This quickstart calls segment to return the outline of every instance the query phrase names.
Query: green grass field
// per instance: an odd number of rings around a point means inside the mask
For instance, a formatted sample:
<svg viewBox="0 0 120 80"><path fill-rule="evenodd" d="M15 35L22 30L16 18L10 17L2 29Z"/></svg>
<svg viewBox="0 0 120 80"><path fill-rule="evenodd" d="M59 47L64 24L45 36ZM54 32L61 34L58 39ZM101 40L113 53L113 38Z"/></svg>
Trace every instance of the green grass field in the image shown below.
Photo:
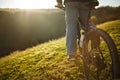
<svg viewBox="0 0 120 80"><path fill-rule="evenodd" d="M67 59L66 54L65 41L65 37L62 38L57 40L50 41L36 46L29 48L23 51L16 51L7 56L0 59L0 80L83 80L84 78L84 76L82 72L83 70L82 63L76 64L73 62L70 63ZM103 29L109 33L112 37L114 40L118 50L118 53L120 53L120 20L114 20L116 21L112 21L108 22L98 25L98 27ZM104 80L106 80L105 78Z"/></svg>

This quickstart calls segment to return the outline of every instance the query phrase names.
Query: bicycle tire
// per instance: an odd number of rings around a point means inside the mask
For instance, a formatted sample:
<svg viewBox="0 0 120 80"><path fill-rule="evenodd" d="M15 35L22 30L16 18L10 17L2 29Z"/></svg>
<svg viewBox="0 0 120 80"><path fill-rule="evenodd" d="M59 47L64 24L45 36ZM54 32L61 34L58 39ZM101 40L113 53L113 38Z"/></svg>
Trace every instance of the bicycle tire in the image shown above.
<svg viewBox="0 0 120 80"><path fill-rule="evenodd" d="M92 42L92 38L93 38L97 37L93 35L97 35L95 34L99 35L100 39L101 37L102 39L106 44L108 48L110 57L111 59L111 65L112 69L111 73L112 77L111 76L112 79L110 80L120 79L120 68L119 70L120 66L119 58L116 46L113 40L109 35L108 33L101 29L95 28L93 28L89 30L86 34L84 40L83 45L82 49L83 47L82 51L84 59L83 62L85 68L88 68L87 64L89 64L85 61L88 61L88 57L91 57L87 55L91 54L90 53L90 50L88 50L88 46L89 48L88 44L91 39L91 44ZM85 75L87 78L87 80L91 80L89 79L88 78L90 77L88 72L86 72L89 70L87 69L84 70L87 70L87 71L85 71ZM104 55L103 52L102 55ZM102 42L98 43L99 44Z"/></svg>

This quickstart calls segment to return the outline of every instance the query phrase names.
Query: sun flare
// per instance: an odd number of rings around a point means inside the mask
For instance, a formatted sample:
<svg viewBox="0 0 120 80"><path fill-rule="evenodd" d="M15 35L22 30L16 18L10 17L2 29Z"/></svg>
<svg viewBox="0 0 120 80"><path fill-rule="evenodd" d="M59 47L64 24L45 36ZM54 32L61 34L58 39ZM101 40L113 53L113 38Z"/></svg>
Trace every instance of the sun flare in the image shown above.
<svg viewBox="0 0 120 80"><path fill-rule="evenodd" d="M56 4L55 0L14 0L14 7L16 7L22 9L36 9L49 8L54 8L55 3Z"/></svg>

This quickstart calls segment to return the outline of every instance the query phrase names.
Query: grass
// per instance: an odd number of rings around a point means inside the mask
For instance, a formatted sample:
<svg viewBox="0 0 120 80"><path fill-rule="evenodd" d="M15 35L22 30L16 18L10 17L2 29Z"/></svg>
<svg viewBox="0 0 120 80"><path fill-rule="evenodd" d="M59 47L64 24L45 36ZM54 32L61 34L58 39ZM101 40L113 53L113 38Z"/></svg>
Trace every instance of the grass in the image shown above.
<svg viewBox="0 0 120 80"><path fill-rule="evenodd" d="M35 46L31 48L29 48L23 51L16 51L12 53L8 56L4 57L0 59L0 80L83 80L84 78L83 72L82 74L83 69L81 61L77 64L73 62L70 63L67 59L66 54L65 41L65 37L60 39L51 41ZM114 39L117 46L118 51L120 54L120 41L119 43L120 37L120 20L115 20L117 21L112 21L104 23L100 25L98 25L98 27L103 29L107 31L112 37Z"/></svg>
<svg viewBox="0 0 120 80"><path fill-rule="evenodd" d="M120 20L116 20L114 21L110 21L103 24L101 24L97 27L103 29L104 30L108 33L109 33L112 38L114 41L117 47L119 55L120 55L120 40L119 42L120 38Z"/></svg>

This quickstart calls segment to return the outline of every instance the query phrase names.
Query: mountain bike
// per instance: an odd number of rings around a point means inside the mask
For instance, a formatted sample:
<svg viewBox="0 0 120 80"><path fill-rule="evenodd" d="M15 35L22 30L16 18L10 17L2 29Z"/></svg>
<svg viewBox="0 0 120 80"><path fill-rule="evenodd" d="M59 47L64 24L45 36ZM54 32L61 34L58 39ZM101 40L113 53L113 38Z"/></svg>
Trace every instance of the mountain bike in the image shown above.
<svg viewBox="0 0 120 80"><path fill-rule="evenodd" d="M78 40L77 40L78 42L80 59L82 59L84 71L84 73L86 80L120 80L120 61L116 46L113 40L109 34L105 31L101 29L94 27L89 27L85 29L81 22L79 18L78 19ZM84 32L85 33L84 36L82 45L82 47L80 43L81 33L79 28L80 28L79 26L81 26L81 28ZM65 8L61 8L59 9L65 10Z"/></svg>
<svg viewBox="0 0 120 80"><path fill-rule="evenodd" d="M85 31L83 42L82 46L79 46L79 53L81 56L82 62L83 60L84 74L86 78L86 80L120 80L120 65L119 58L116 46L113 40L108 33L101 29L94 27L88 27L87 31ZM80 43L80 39L78 39L78 46ZM78 21L80 22L79 19Z"/></svg>

